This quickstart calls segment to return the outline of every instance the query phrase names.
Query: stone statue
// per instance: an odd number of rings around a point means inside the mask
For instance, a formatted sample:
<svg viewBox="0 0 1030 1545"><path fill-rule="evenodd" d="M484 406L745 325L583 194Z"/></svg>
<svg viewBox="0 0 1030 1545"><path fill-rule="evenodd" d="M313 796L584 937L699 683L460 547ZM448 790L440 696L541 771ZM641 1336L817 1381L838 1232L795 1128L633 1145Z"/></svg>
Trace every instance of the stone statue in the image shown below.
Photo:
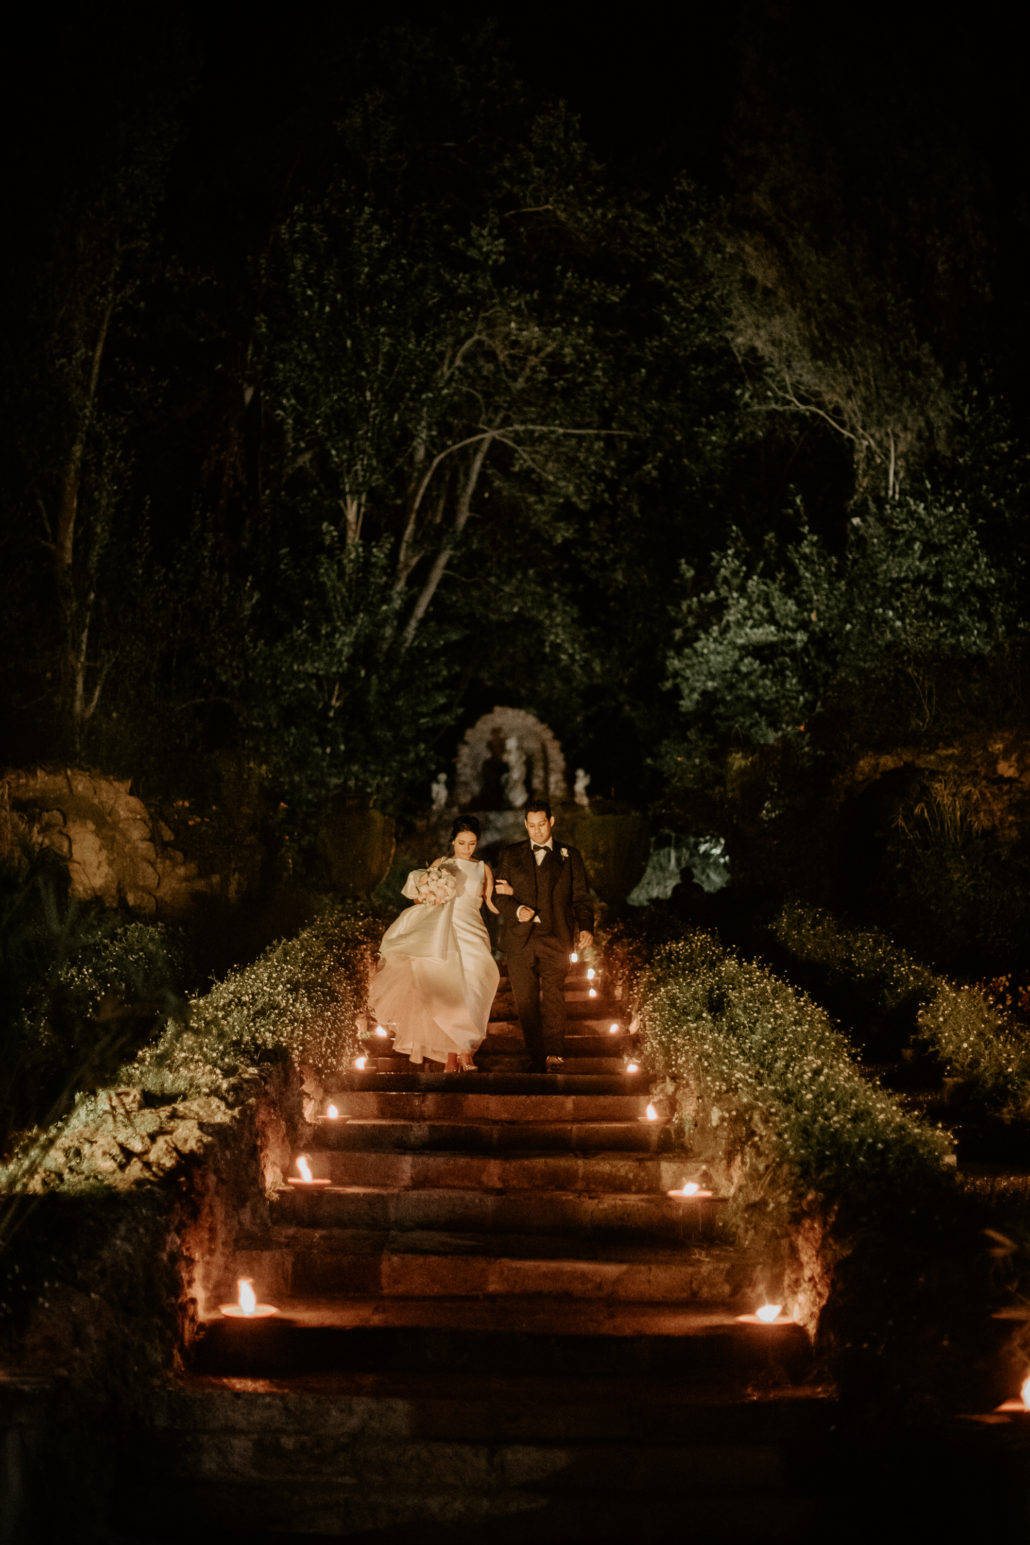
<svg viewBox="0 0 1030 1545"><path fill-rule="evenodd" d="M446 773L441 770L437 775L431 787L431 793L432 809L435 814L441 812L447 807L448 799L448 789Z"/></svg>
<svg viewBox="0 0 1030 1545"><path fill-rule="evenodd" d="M589 797L587 790L592 778L583 768L577 768L575 773L574 800L576 804L585 807L589 805Z"/></svg>
<svg viewBox="0 0 1030 1545"><path fill-rule="evenodd" d="M510 734L505 740L505 760L507 767L507 772L504 780L505 792L509 806L514 809L520 809L526 802L528 796L525 782L526 768L525 757L515 736Z"/></svg>

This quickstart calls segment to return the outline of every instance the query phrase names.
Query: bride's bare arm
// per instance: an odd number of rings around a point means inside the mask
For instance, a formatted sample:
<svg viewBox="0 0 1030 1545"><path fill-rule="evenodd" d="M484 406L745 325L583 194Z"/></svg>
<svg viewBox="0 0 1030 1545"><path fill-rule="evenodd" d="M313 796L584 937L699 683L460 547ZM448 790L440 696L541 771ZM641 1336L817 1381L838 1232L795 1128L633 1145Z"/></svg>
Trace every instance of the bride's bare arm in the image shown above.
<svg viewBox="0 0 1030 1545"><path fill-rule="evenodd" d="M496 915L500 915L499 910L494 904L492 899L494 887L494 877L490 865L484 862L484 869L485 873L484 882L484 899L489 910Z"/></svg>

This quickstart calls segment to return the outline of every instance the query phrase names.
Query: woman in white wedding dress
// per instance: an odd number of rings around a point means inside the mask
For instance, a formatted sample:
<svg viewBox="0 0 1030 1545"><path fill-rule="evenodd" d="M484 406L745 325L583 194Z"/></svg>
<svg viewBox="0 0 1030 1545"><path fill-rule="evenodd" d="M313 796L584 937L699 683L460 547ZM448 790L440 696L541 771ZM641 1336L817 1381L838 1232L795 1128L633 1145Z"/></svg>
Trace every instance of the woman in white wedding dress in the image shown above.
<svg viewBox="0 0 1030 1545"><path fill-rule="evenodd" d="M429 869L410 873L402 893L417 904L404 910L387 930L380 947L380 965L369 995L378 1023L395 1027L394 1050L419 1065L426 1058L445 1063L445 1072L475 1071L474 1054L485 1037L490 1010L500 976L480 909L485 902L492 912L493 875L488 865L473 858L481 832L475 817L459 817L452 828L450 856L435 859Z"/></svg>

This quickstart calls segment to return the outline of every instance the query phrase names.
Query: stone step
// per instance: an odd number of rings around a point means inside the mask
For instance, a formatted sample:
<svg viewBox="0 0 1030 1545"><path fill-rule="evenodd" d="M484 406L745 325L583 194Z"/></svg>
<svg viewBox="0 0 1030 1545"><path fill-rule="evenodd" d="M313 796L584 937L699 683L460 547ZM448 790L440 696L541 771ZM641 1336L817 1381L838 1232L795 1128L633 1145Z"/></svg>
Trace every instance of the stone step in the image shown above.
<svg viewBox="0 0 1030 1545"><path fill-rule="evenodd" d="M709 1545L797 1545L798 1541L836 1538L840 1506L818 1495L741 1488L705 1491L669 1480L661 1493L590 1489L562 1491L549 1476L575 1474L577 1455L549 1451L540 1458L538 1481L527 1479L515 1488L486 1491L460 1483L460 1472L451 1476L445 1451L428 1451L428 1464L405 1468L406 1449L399 1449L386 1479L334 1481L323 1471L311 1478L262 1480L260 1475L243 1481L200 1477L168 1483L156 1465L157 1479L146 1485L135 1474L128 1479L127 1511L156 1522L148 1527L145 1545L181 1544L183 1517L202 1526L204 1539L264 1541L296 1545L309 1538L323 1545L350 1539L393 1545L416 1541L421 1545L557 1545L683 1537L685 1516L689 1518L689 1539ZM143 1545L136 1535L111 1545ZM614 1450L609 1463L619 1463Z"/></svg>
<svg viewBox="0 0 1030 1545"><path fill-rule="evenodd" d="M317 1146L322 1134L309 1128L312 1140L304 1150L316 1175L325 1175L337 1186L379 1186L405 1190L442 1188L475 1189L482 1193L540 1192L654 1194L661 1195L691 1179L704 1184L704 1175L688 1157L666 1157L599 1150L593 1153L506 1154L494 1155L442 1151L390 1152Z"/></svg>
<svg viewBox="0 0 1030 1545"><path fill-rule="evenodd" d="M638 1075L626 1075L620 1059L615 1073L592 1074L582 1071L578 1062L569 1061L561 1072L533 1073L526 1071L489 1071L480 1067L475 1071L448 1074L412 1068L406 1059L395 1059L399 1065L396 1069L383 1070L367 1068L333 1075L325 1083L326 1101L331 1097L342 1113L340 1094L381 1090L393 1093L434 1094L545 1095L566 1094L596 1095L611 1094L647 1094L647 1082Z"/></svg>
<svg viewBox="0 0 1030 1545"><path fill-rule="evenodd" d="M567 1075L598 1074L621 1077L626 1071L625 1065L631 1054L587 1056L571 1052L566 1048L565 1059ZM523 1049L498 1052L486 1052L480 1049L475 1058L479 1073L491 1073L511 1076L528 1075L530 1055ZM368 1054L368 1059L364 1073L403 1074L420 1073L424 1076L433 1076L438 1068L442 1072L442 1064L423 1064L421 1068L413 1066L406 1056L389 1054L375 1057ZM643 1065L637 1058L637 1078L644 1077ZM447 1075L448 1083L453 1078L462 1078L461 1074ZM353 1087L363 1087L355 1083Z"/></svg>
<svg viewBox="0 0 1030 1545"><path fill-rule="evenodd" d="M406 1370L300 1374L283 1379L254 1379L241 1400L237 1381L216 1375L186 1374L148 1396L156 1441L166 1443L165 1433L182 1433L217 1442L217 1434L293 1434L329 1440L363 1439L399 1443L421 1433L450 1443L613 1443L638 1445L812 1443L832 1430L839 1416L835 1396L824 1386L776 1383L774 1378L762 1378L763 1399L737 1399L722 1367L708 1380L693 1377L688 1387L676 1374L610 1375L479 1374L440 1370L420 1374Z"/></svg>
<svg viewBox="0 0 1030 1545"><path fill-rule="evenodd" d="M501 1313L495 1303L382 1301L372 1298L285 1297L276 1317L250 1321L217 1317L204 1321L192 1354L195 1371L241 1377L367 1369L443 1370L503 1374L530 1372L611 1374L678 1373L685 1380L698 1375L703 1386L721 1373L732 1388L741 1389L753 1372L775 1366L782 1380L807 1368L810 1350L806 1334L797 1326L766 1327L740 1324L731 1305L677 1306L625 1304L606 1316L598 1305L507 1301Z"/></svg>
<svg viewBox="0 0 1030 1545"><path fill-rule="evenodd" d="M410 1189L334 1185L314 1187L284 1187L275 1197L271 1213L275 1224L313 1228L457 1231L461 1232L567 1234L586 1232L595 1237L610 1236L676 1243L710 1236L720 1204L705 1199L699 1202L680 1201L662 1194L589 1193L552 1190L507 1194L476 1189Z"/></svg>
<svg viewBox="0 0 1030 1545"><path fill-rule="evenodd" d="M608 1028L614 1020L598 1022L585 1022L581 1030L566 1035L563 1054L567 1060L577 1061L585 1057L629 1056L637 1050L637 1039L622 1028L615 1034ZM489 1031L476 1055L526 1055L525 1044L519 1028L506 1025Z"/></svg>
<svg viewBox="0 0 1030 1545"><path fill-rule="evenodd" d="M529 1124L538 1123L644 1121L648 1093L561 1093L553 1078L540 1077L541 1093L489 1093L488 1086L476 1085L476 1075L465 1075L472 1087L449 1090L351 1089L343 1079L327 1080L325 1094L337 1105L341 1117L394 1119L413 1122L432 1121L483 1121Z"/></svg>
<svg viewBox="0 0 1030 1545"><path fill-rule="evenodd" d="M568 1020L577 1021L608 1013L613 1019L618 1017L623 1008L599 991L592 997L587 989L571 991L567 989L565 995L565 1007ZM518 1019L514 999L509 993L500 993L495 997L490 1014L490 1021L507 1021L517 1025Z"/></svg>
<svg viewBox="0 0 1030 1545"><path fill-rule="evenodd" d="M379 1152L463 1151L467 1153L546 1152L591 1152L603 1150L652 1154L671 1152L675 1145L674 1133L669 1122L579 1120L575 1121L543 1120L524 1125L483 1120L409 1120L397 1117L350 1118L346 1120L324 1121L301 1129L302 1145L310 1135L312 1147Z"/></svg>
<svg viewBox="0 0 1030 1545"><path fill-rule="evenodd" d="M232 1277L223 1286L224 1297L235 1297L235 1278L251 1277L258 1292L275 1301L284 1294L380 1295L392 1298L466 1298L553 1297L557 1302L597 1300L607 1314L615 1302L692 1304L749 1300L757 1294L757 1263L742 1250L701 1239L670 1246L631 1240L533 1233L509 1234L408 1229L395 1231L277 1225L260 1235L241 1237L235 1251Z"/></svg>

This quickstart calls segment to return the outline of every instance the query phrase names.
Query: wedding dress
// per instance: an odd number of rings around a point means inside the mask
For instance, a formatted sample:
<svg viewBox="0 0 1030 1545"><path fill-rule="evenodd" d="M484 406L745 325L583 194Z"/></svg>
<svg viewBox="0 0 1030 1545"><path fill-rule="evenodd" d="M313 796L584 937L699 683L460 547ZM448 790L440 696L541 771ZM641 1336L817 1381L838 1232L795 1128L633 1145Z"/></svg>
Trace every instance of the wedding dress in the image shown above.
<svg viewBox="0 0 1030 1545"><path fill-rule="evenodd" d="M441 905L420 904L403 910L387 930L380 945L381 965L371 987L370 1000L379 1023L395 1030L394 1050L418 1065L427 1057L443 1063L450 1054L473 1054L484 1038L499 977L481 912L484 893L485 865L480 861L450 858L437 867L452 875L459 888L453 899ZM425 870L410 873L401 894L413 899L417 896L417 883Z"/></svg>

